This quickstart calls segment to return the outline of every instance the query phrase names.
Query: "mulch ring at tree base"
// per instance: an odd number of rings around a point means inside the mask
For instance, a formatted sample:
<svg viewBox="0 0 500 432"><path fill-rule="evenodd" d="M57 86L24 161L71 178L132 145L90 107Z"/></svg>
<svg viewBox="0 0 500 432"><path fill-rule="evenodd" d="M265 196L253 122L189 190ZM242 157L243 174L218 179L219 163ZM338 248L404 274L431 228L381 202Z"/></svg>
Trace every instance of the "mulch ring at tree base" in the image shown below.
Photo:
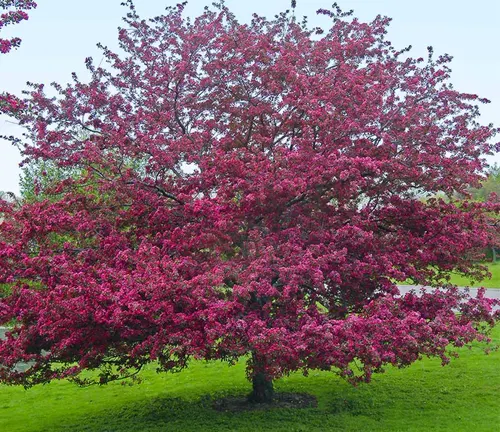
<svg viewBox="0 0 500 432"><path fill-rule="evenodd" d="M275 393L273 402L267 403L257 403L249 402L246 396L230 396L214 400L212 406L216 411L234 412L245 411L264 410L280 408L291 408L296 409L317 407L317 400L315 396L304 393L290 393Z"/></svg>

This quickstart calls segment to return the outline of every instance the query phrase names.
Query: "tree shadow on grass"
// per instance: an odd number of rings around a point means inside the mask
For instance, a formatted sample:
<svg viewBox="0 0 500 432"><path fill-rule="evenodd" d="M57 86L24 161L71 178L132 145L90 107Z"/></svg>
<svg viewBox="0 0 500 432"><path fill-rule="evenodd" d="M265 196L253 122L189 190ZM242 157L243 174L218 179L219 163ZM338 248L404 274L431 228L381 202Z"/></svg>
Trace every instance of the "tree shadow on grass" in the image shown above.
<svg viewBox="0 0 500 432"><path fill-rule="evenodd" d="M280 385L278 390L302 394L313 389L319 400L319 406L300 409L292 408L271 408L263 410L235 410L219 411L214 408L214 402L219 400L245 397L245 390L240 388L203 394L196 392L192 396L178 397L166 394L145 398L139 401L103 406L100 412L86 415L83 411L81 417L65 421L60 417L53 420L53 424L46 425L42 432L125 432L194 431L199 432L222 431L284 431L288 432L311 431L375 431L402 430L421 431L435 422L444 430L449 430L465 420L469 426L474 425L478 418L456 420L457 410L467 414L457 397L463 391L456 378L448 382L445 394L440 390L445 381L433 385L420 374L420 379L381 379L379 383L353 388L338 382L312 381L305 385ZM480 427L468 430L490 430ZM448 379L455 378L455 374L451 374ZM490 412L489 417L495 416Z"/></svg>
<svg viewBox="0 0 500 432"><path fill-rule="evenodd" d="M292 405L278 405L274 407L267 406L262 409L234 409L221 410L217 408L218 402L232 400L241 400L246 396L243 391L218 392L197 396L190 400L178 397L166 396L147 398L140 402L104 407L100 413L89 415L64 423L57 420L44 431L60 432L64 431L79 432L120 432L195 431L199 432L222 431L324 431L326 417L329 417L328 430L356 430L349 428L345 429L345 421L352 417L365 416L376 422L381 418L383 401L376 401L370 396L352 394L348 395L340 388L336 389L332 388L328 400L324 400L321 407L317 407L315 396L300 392L280 393L286 395L293 395L302 402L308 401L310 405L303 404L297 408Z"/></svg>
<svg viewBox="0 0 500 432"><path fill-rule="evenodd" d="M308 429L300 426L304 419L315 415L316 409L313 405L299 409L287 407L270 407L260 410L218 410L216 404L218 400L244 399L245 393L221 392L203 396L195 400L188 400L177 397L156 397L142 401L102 410L100 414L83 417L70 423L52 425L51 431L56 432L66 431L77 432L119 432L194 431L241 431L275 430L300 431ZM310 412L305 418L301 416L306 411ZM315 400L313 395L310 400Z"/></svg>

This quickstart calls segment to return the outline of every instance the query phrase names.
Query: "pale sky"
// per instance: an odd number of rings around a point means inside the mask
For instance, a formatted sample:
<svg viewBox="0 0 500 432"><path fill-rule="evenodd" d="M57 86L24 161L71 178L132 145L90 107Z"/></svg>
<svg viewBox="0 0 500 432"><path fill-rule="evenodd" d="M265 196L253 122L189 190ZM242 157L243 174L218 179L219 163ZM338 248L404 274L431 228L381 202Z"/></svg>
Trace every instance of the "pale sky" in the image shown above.
<svg viewBox="0 0 500 432"><path fill-rule="evenodd" d="M469 93L474 93L492 100L491 104L483 106L481 120L483 124L493 123L500 127L500 50L497 45L500 40L500 0L422 0L416 1L394 0L338 0L339 5L345 10L354 9L356 16L363 20L370 20L378 14L390 16L394 19L389 29L388 37L398 49L412 44L411 56L426 57L426 47L432 44L436 55L447 53L453 56L451 81L457 90ZM102 57L95 45L99 42L112 48L116 47L117 27L122 25L121 18L126 10L120 4L122 0L88 0L84 1L52 0L38 0L39 8L30 13L29 21L11 27L8 32L2 32L2 36L15 35L23 39L21 49L0 57L0 90L18 94L25 86L26 81L49 84L54 81L64 84L71 80L71 73L75 72L82 78L86 76L84 59L91 55L97 62ZM269 18L290 7L290 0L226 0L227 5L241 22L248 21L254 12ZM0 142L0 191L11 191L18 194L19 163L21 158L17 150L5 142ZM310 25L321 25L325 28L326 21L315 16L315 11L320 8L328 8L333 0L297 0L296 16L308 15ZM182 0L135 0L140 16L147 18L162 14L165 6L177 4ZM201 13L205 5L211 4L212 0L191 0L186 10L187 14L193 17ZM0 134L16 134L18 129L0 116ZM500 154L489 160L500 162Z"/></svg>

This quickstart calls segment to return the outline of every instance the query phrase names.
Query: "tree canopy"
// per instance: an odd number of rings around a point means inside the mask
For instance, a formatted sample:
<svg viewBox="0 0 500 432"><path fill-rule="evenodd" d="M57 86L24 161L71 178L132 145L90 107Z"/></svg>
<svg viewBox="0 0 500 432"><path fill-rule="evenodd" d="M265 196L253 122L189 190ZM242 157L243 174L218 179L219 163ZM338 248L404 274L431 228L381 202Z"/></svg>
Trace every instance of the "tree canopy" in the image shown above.
<svg viewBox="0 0 500 432"><path fill-rule="evenodd" d="M332 22L329 30L312 29L286 11L271 20L255 15L249 24L240 24L223 3L192 20L183 16L183 5L167 9L166 14L145 21L127 0L126 27L119 30L120 54L102 47L107 63L97 67L91 58L85 60L92 79L84 83L75 74L72 83L45 92L44 85L33 84L25 97L2 109L26 128L28 138L21 143L26 163L40 161L77 174L47 182L42 199L25 200L21 205L0 201L0 282L11 286L0 302L0 324L12 326L5 341L0 342L0 381L28 386L67 376L83 383L94 378L99 384L128 376L154 360L162 371L183 369L191 358L218 359L230 362L248 355L248 377L253 380L255 401L270 397L272 380L295 370L331 369L353 382L368 381L387 364L406 366L428 354L449 362L448 348L484 339L495 320L492 299L468 297L442 281L450 270L478 276L486 271L472 260L492 239L491 213L498 212L498 202L420 200L421 195L444 191L449 197L480 184L486 165L484 155L495 151L494 137L498 130L478 123L479 105L487 100L455 90L450 83L449 55L412 58L407 49L396 49L386 38L390 18L379 16L366 24L337 8L317 11ZM408 280L438 288L432 293L398 295L397 282ZM17 372L14 365L21 360L35 362L26 372ZM98 370L97 375L79 375L86 369Z"/></svg>

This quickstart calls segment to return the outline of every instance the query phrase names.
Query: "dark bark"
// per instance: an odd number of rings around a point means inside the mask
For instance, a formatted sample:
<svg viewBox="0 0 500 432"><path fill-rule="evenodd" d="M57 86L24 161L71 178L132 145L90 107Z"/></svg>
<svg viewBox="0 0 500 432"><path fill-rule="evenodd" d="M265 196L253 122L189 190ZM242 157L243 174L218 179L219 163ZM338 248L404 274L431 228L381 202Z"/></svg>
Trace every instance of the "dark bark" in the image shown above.
<svg viewBox="0 0 500 432"><path fill-rule="evenodd" d="M269 403L273 401L274 393L273 381L265 373L265 359L255 353L252 353L251 365L254 373L252 379L252 392L248 396L248 400L253 403Z"/></svg>
<svg viewBox="0 0 500 432"><path fill-rule="evenodd" d="M257 373L252 379L252 391L248 397L248 401L255 403L269 403L273 401L274 393L273 381L268 379L265 374L261 373Z"/></svg>

